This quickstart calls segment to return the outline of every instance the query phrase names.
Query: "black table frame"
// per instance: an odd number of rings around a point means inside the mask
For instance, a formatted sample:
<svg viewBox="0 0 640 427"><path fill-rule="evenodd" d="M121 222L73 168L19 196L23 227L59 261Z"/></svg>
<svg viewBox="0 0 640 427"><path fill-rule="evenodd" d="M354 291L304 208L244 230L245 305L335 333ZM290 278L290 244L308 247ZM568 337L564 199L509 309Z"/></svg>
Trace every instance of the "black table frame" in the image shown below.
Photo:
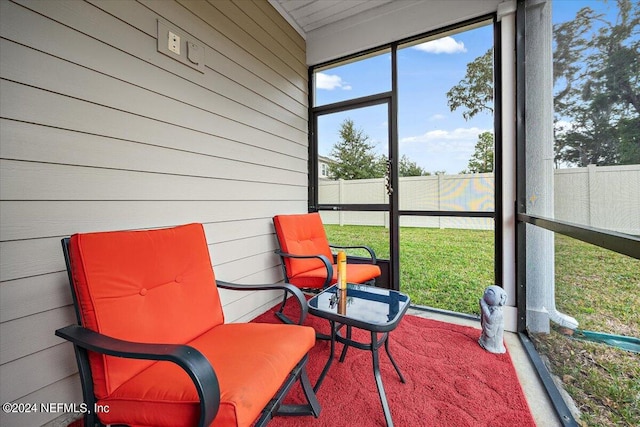
<svg viewBox="0 0 640 427"><path fill-rule="evenodd" d="M308 303L309 313L322 318L329 320L331 329L329 358L314 387L314 391L318 390L330 368L333 361L336 341L345 344L338 361L343 362L349 347L353 347L364 350L369 350L372 354L374 375L387 426L393 426L393 423L380 372L378 350L384 343L384 348L402 383L406 382L397 364L389 351L389 333L395 329L406 312L410 304L410 298L406 295L394 290L384 289L363 285L349 284L346 290L340 290L334 285L310 299ZM389 312L386 319L379 318L375 321L350 316L347 301L344 297L377 303L388 304ZM369 331L371 335L371 342L363 343L352 339L352 327ZM346 336L341 335L340 330L346 326ZM390 307L394 301L398 303L396 307ZM321 301L326 306L321 308Z"/></svg>

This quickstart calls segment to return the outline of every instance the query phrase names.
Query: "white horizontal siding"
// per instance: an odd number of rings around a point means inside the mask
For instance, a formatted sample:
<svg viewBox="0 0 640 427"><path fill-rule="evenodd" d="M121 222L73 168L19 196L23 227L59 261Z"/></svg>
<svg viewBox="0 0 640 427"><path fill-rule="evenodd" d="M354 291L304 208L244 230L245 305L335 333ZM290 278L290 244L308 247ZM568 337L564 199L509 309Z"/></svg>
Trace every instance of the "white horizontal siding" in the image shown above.
<svg viewBox="0 0 640 427"><path fill-rule="evenodd" d="M1 397L3 402L25 401L21 398L43 387L42 382L48 385L68 377L77 371L74 357L69 357L69 351L73 356L73 349L71 344L64 343L48 347L7 363L0 365L0 375L3 381ZM2 425L11 425L16 424L10 415L5 415ZM54 396L50 396L52 402L56 401ZM66 396L60 396L63 400Z"/></svg>
<svg viewBox="0 0 640 427"><path fill-rule="evenodd" d="M40 126L20 121L21 117L14 111L8 113L14 120L0 119L0 125L7 140L13 140L13 144L0 147L2 158L43 162L83 164L87 166L118 167L124 169L147 167L159 167L153 164L144 165L139 161L140 154L153 152L155 156L164 157L165 167L180 168L198 174L201 164L206 165L207 173L213 175L221 171L211 170L208 156L264 168L252 168L249 172L270 176L266 171L280 170L306 175L306 161L285 154L251 145L177 128L161 123L153 124L147 120L134 117L129 121L141 129L133 127L109 129L109 119L115 123L127 116L123 113L110 114L111 110L83 105L76 118L70 120L69 125L85 126L82 119L91 117L92 113L104 117L99 126L105 136L91 134L87 131L52 128L47 124L56 122L55 114L46 107L54 108L57 100L64 99L40 91L37 104L31 109L39 113L38 117L40 121L48 120ZM176 164L172 160L177 155L183 155L183 164ZM124 155L112 156L114 150L119 150ZM8 90L0 100L4 100L10 94ZM229 168L238 164L226 163ZM28 98L23 97L21 102L28 102ZM4 105L11 106L8 101Z"/></svg>
<svg viewBox="0 0 640 427"><path fill-rule="evenodd" d="M243 168L252 166L239 164L232 168L228 166L223 169L216 167L216 162L211 162L211 172L227 170L232 175L239 175L234 178L217 178L209 176L178 175L169 170L153 172L38 163L8 160L0 160L0 190L6 200L66 200L72 193L75 200L208 200L214 193L219 200L288 200L292 198L300 199L306 196L306 188L294 185L260 182L257 177L253 180L247 180L239 173ZM149 162L149 158L139 157L137 162ZM91 182L91 187L87 186L86 182ZM13 184L20 181L19 186ZM182 165L188 168L188 163Z"/></svg>
<svg viewBox="0 0 640 427"><path fill-rule="evenodd" d="M69 376L68 372L66 377L52 383L47 386L25 396L19 400L26 402L50 402L51 396L67 396L69 402L81 402L82 398L80 382L78 376L74 375ZM12 425L27 426L35 426L45 424L50 420L52 416L61 415L41 412L36 413L20 414L13 414L11 418ZM63 419L56 419L56 424L47 423L58 427L66 426L71 422L70 416L65 417L62 414ZM59 355L64 358L59 364L68 362L65 352L73 351L69 343L69 347L65 346L60 348ZM75 370L74 363L68 366L70 373ZM30 361L32 365L37 363L37 361ZM19 382L21 379L13 377ZM44 357L50 356L45 353ZM60 369L61 373L64 370Z"/></svg>
<svg viewBox="0 0 640 427"><path fill-rule="evenodd" d="M108 230L158 228L193 222L204 223L215 272L218 279L248 283L268 283L282 280L271 219L274 214L307 210L307 76L304 41L267 2L223 1L18 1L0 1L0 256L0 401L79 402L81 396L72 347L53 335L54 330L75 321L59 239L72 233ZM204 74L198 72L156 51L157 18L202 43L206 51ZM244 293L220 290L227 321L245 321L262 312L281 296L277 293ZM42 425L62 415L41 413L21 416L0 414L2 426Z"/></svg>
<svg viewBox="0 0 640 427"><path fill-rule="evenodd" d="M8 321L27 317L31 318L35 314L49 312L60 307L65 307L73 303L69 290L67 272L60 272L38 275L4 282L0 288L0 323L0 328ZM63 268L63 266L57 265L51 268Z"/></svg>
<svg viewBox="0 0 640 427"><path fill-rule="evenodd" d="M210 222L255 219L271 221L271 217L279 212L292 212L301 205L300 201L270 201L266 202L246 201L178 201L4 201L0 206L0 215L2 219L0 230L6 240L35 239L49 237L63 237L72 233L120 229L154 228L196 222L206 223Z"/></svg>
<svg viewBox="0 0 640 427"><path fill-rule="evenodd" d="M4 282L30 279L36 277L41 277L52 272L62 271L65 269L64 260L60 257L61 246L59 238L46 238L26 239L3 241L0 242L0 282L4 283L0 287L0 292L3 297L0 303L4 307L6 296ZM12 307L12 310L20 310L20 307ZM5 224L8 220L3 219L1 224ZM0 209L6 202L1 202ZM3 309L1 316L6 315Z"/></svg>

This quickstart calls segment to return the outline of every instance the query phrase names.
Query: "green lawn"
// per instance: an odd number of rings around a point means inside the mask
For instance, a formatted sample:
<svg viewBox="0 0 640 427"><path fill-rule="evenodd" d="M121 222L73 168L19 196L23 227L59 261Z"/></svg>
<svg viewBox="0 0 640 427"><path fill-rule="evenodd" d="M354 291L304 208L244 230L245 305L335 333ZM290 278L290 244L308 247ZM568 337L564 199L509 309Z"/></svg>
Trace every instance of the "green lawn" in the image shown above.
<svg viewBox="0 0 640 427"><path fill-rule="evenodd" d="M640 338L640 260L622 255L557 234L555 243L556 289L556 305L559 310L576 317L582 329L631 336ZM562 380L565 388L576 402L582 413L581 424L589 427L612 426L640 426L640 355L600 344L573 340L560 333L560 328L553 328L550 334L532 337L538 351L547 357L550 369Z"/></svg>
<svg viewBox="0 0 640 427"><path fill-rule="evenodd" d="M422 305L471 314L479 314L478 301L487 286L494 284L494 231L481 230L439 229L402 227L400 233L400 289L410 295L413 304ZM330 243L345 245L365 244L373 248L379 258L389 259L389 234L387 228L371 226L349 226L325 225Z"/></svg>
<svg viewBox="0 0 640 427"><path fill-rule="evenodd" d="M589 330L640 337L640 274L640 260L638 260L557 234L555 241L556 255L555 259L556 271L556 303L559 310L572 315L580 322L580 328Z"/></svg>
<svg viewBox="0 0 640 427"><path fill-rule="evenodd" d="M400 237L401 290L411 296L413 303L465 313L478 314L478 301L485 287L493 283L494 246L494 231L416 228L401 228ZM618 254L560 235L555 237L556 304L559 310L573 316L579 321L581 329L640 337L640 260ZM608 426L640 426L640 355L601 344L578 341L559 333L555 327L550 334L531 336L539 352L547 357L549 369L558 376L582 413L578 422L583 426L593 427ZM325 225L330 242L343 245L364 244L371 246L380 258L389 258L389 231L381 227Z"/></svg>

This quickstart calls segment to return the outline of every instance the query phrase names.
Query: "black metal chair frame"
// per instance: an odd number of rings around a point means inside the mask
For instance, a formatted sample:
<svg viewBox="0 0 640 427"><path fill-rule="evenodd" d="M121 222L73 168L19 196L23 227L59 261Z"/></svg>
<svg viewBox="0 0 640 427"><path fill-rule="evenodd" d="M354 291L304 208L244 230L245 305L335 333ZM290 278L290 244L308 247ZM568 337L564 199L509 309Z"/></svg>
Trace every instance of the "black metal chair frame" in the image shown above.
<svg viewBox="0 0 640 427"><path fill-rule="evenodd" d="M90 410L84 415L85 426L101 425L94 410L96 403L93 386L93 380L89 362L88 352L90 351L112 356L160 361L169 361L175 363L185 370L195 384L200 400L200 412L199 427L209 426L213 421L218 411L220 400L220 388L214 369L204 355L193 347L186 345L137 343L113 338L96 332L81 326L81 315L74 287L69 252L69 238L63 238L62 245L78 324L61 328L55 331L56 335L73 343L81 381L84 402ZM285 415L292 416L311 415L318 418L321 408L305 369L308 358L307 354L291 372L289 376L275 396L263 410L254 426L265 426L274 415ZM303 324L308 312L306 300L298 288L290 284L243 285L216 280L217 287L225 289L254 291L263 290L284 290L286 296L290 292L302 307L298 324ZM308 403L282 405L283 399L296 381L299 381Z"/></svg>

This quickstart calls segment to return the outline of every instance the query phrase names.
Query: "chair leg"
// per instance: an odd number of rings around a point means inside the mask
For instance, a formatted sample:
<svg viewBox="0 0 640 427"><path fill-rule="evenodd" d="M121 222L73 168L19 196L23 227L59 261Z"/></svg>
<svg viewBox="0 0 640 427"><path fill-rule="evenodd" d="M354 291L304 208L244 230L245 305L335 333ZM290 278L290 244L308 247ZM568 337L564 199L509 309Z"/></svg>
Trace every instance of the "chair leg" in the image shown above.
<svg viewBox="0 0 640 427"><path fill-rule="evenodd" d="M83 426L92 427L101 427L104 425L100 423L94 413L87 413L83 418Z"/></svg>
<svg viewBox="0 0 640 427"><path fill-rule="evenodd" d="M307 374L306 369L306 365L308 358L307 354L302 361L296 366L283 386L275 397L270 403L256 423L254 427L260 427L265 426L274 415L287 416L307 416L312 415L316 418L318 418L321 410L321 406L317 398ZM304 393L307 401L307 404L291 404L283 405L282 401L291 387L296 381L300 381Z"/></svg>
<svg viewBox="0 0 640 427"><path fill-rule="evenodd" d="M321 406L314 391L308 376L306 370L303 370L300 376L300 381L303 391L310 406L310 408L315 418L319 417L321 409Z"/></svg>

